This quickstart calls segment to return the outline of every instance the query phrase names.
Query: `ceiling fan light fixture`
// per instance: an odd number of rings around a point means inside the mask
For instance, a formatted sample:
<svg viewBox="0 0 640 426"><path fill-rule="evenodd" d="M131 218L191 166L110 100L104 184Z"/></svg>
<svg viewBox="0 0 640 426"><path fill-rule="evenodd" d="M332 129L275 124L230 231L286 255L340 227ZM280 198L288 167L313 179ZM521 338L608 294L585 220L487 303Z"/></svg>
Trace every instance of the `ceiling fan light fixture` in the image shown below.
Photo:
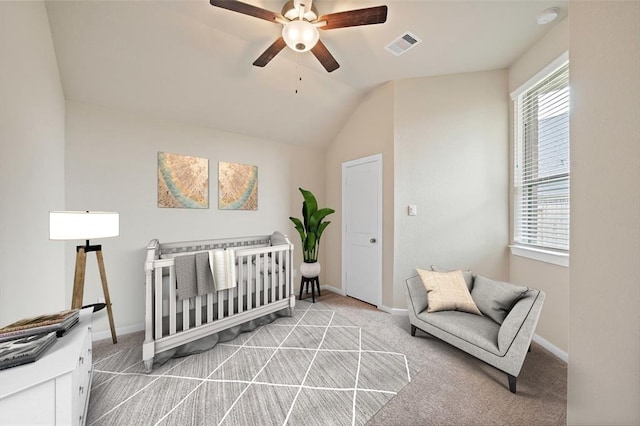
<svg viewBox="0 0 640 426"><path fill-rule="evenodd" d="M294 20L287 23L283 28L282 35L287 45L293 50L299 52L305 52L313 48L317 43L319 39L319 32L317 28L308 21L300 20Z"/></svg>

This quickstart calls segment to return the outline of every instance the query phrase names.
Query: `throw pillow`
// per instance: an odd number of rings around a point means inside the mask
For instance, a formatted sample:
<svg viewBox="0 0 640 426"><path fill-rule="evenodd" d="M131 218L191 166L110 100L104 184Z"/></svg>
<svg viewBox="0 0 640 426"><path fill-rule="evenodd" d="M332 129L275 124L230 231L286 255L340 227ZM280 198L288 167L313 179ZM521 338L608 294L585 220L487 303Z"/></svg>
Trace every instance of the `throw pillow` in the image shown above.
<svg viewBox="0 0 640 426"><path fill-rule="evenodd" d="M427 312L435 312L449 310L457 310L479 315L482 315L473 300L467 287L462 271L441 272L416 269L421 278L427 292L427 297L428 303Z"/></svg>
<svg viewBox="0 0 640 426"><path fill-rule="evenodd" d="M477 306L483 314L491 318L498 324L502 324L507 315L515 304L529 289L525 287L509 283L489 279L481 275L477 275L475 279L471 295Z"/></svg>
<svg viewBox="0 0 640 426"><path fill-rule="evenodd" d="M471 291L473 287L474 276L472 272L468 270L464 270L466 271L462 271L463 276L466 284L469 291ZM449 270L437 267L438 266L431 265L431 269L432 271L441 272L451 272L451 270Z"/></svg>

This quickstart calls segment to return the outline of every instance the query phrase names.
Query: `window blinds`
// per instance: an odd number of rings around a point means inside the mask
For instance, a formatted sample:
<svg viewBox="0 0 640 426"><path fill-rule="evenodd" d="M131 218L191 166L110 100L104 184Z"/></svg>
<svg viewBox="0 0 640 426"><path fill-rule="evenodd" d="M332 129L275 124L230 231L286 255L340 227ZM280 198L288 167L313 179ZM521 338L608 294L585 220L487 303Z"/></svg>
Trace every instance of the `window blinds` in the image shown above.
<svg viewBox="0 0 640 426"><path fill-rule="evenodd" d="M541 81L517 95L514 99L515 126L514 171L514 196L515 206L514 225L514 243L542 248L569 251L569 198L570 194L569 155L569 66L566 62Z"/></svg>

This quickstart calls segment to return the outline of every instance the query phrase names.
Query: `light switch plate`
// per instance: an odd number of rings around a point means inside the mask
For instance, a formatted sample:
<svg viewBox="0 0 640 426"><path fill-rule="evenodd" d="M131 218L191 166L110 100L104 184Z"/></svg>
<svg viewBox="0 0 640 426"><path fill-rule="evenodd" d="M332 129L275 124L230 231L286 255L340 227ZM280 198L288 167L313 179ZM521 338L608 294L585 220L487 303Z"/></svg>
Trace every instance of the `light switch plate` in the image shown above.
<svg viewBox="0 0 640 426"><path fill-rule="evenodd" d="M411 216L416 216L417 214L417 206L415 205L409 205L408 208L408 215Z"/></svg>

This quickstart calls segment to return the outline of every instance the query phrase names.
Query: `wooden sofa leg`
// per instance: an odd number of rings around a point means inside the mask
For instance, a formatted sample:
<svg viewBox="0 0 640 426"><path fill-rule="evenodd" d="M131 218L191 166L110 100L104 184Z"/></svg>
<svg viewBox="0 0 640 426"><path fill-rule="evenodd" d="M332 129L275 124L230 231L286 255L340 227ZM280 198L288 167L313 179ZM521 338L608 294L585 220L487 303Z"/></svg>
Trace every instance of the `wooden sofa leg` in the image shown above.
<svg viewBox="0 0 640 426"><path fill-rule="evenodd" d="M513 376L509 374L506 375L508 376L509 388L510 392L516 394L516 377Z"/></svg>
<svg viewBox="0 0 640 426"><path fill-rule="evenodd" d="M411 335L415 337L416 332L417 328L416 326L412 325L411 326Z"/></svg>

